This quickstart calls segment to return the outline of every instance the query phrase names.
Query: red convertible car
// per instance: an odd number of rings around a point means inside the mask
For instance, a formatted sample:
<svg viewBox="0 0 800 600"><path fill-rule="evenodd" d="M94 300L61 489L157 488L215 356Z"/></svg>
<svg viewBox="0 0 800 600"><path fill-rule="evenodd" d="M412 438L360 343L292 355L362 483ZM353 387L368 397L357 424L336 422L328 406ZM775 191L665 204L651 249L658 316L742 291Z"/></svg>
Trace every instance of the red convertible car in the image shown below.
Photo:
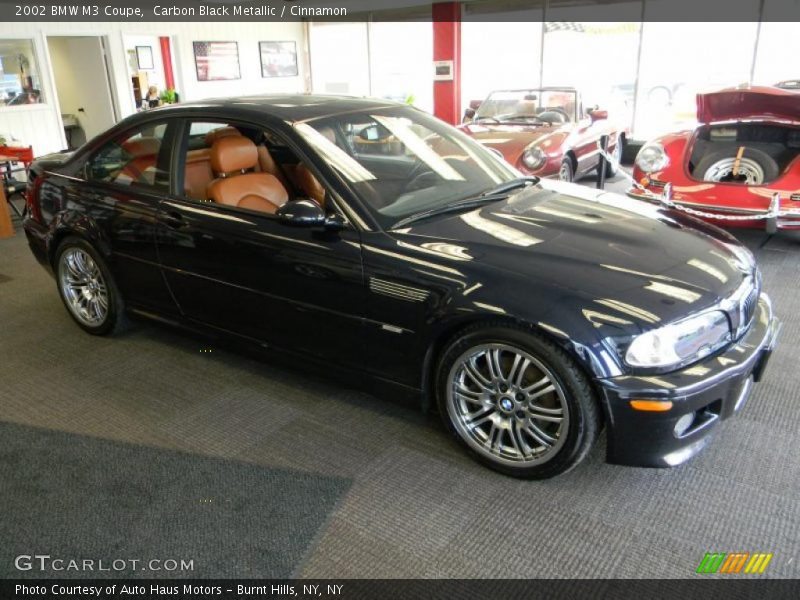
<svg viewBox="0 0 800 600"><path fill-rule="evenodd" d="M652 200L670 184L670 201L713 223L730 226L763 228L769 231L780 229L800 229L800 92L774 87L748 87L727 89L697 96L697 127L693 130L681 131L656 138L643 146L636 157L633 175L636 185L629 190L629 196Z"/></svg>
<svg viewBox="0 0 800 600"><path fill-rule="evenodd" d="M535 89L493 91L483 102L472 102L460 129L484 145L500 152L507 161L525 174L547 177L557 177L562 180L572 181L597 170L600 164L598 144L602 135L609 135L608 150L619 162L622 154L626 131L609 123L607 112L596 108L584 110L578 92L573 88L541 88ZM616 175L616 166L606 162L606 176Z"/></svg>

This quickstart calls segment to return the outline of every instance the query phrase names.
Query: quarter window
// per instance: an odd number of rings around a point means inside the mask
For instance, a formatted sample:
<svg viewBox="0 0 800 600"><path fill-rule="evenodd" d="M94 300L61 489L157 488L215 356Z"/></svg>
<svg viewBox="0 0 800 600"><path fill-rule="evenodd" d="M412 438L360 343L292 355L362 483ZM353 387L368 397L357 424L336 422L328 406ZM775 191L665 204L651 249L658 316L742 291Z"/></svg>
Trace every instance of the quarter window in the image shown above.
<svg viewBox="0 0 800 600"><path fill-rule="evenodd" d="M99 150L88 163L87 178L92 181L111 183L124 186L142 186L165 191L169 190L169 148L162 145L167 128L166 123L145 126L132 135L128 135L108 143Z"/></svg>

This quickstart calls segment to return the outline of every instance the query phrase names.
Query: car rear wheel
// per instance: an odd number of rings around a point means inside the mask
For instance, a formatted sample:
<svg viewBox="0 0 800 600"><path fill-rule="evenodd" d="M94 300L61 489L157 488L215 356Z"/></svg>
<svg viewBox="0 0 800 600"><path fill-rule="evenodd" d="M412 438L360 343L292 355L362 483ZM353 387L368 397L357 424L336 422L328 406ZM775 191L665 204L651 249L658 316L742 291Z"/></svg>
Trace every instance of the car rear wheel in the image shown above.
<svg viewBox="0 0 800 600"><path fill-rule="evenodd" d="M704 181L738 183L745 185L759 185L770 182L779 176L779 167L776 161L762 150L747 147L739 154L740 146L732 145L720 150L710 152L698 162L694 170Z"/></svg>
<svg viewBox="0 0 800 600"><path fill-rule="evenodd" d="M480 326L467 330L448 347L440 361L437 378L437 401L439 410L446 427L477 460L495 470L514 477L537 479L548 478L568 471L581 462L597 439L601 421L600 411L587 379L566 353L550 342L524 329L502 326Z"/></svg>
<svg viewBox="0 0 800 600"><path fill-rule="evenodd" d="M56 279L60 295L70 315L81 328L94 335L104 335L122 331L127 325L122 298L105 262L96 250L87 242L81 238L69 237L62 242L58 249L56 257Z"/></svg>

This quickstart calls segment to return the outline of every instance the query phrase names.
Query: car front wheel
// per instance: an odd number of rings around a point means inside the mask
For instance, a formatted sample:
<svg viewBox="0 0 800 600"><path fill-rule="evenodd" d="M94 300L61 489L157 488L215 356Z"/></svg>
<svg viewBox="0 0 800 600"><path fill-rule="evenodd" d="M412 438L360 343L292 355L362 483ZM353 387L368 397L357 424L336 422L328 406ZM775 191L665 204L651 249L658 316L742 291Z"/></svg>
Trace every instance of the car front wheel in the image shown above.
<svg viewBox="0 0 800 600"><path fill-rule="evenodd" d="M456 438L480 462L502 473L520 478L545 479L566 472L581 462L596 440L601 424L600 411L587 379L565 352L547 340L524 329L504 326L480 327L467 331L452 343L444 353L439 365L437 381L438 408L446 426Z"/></svg>
<svg viewBox="0 0 800 600"><path fill-rule="evenodd" d="M82 329L94 335L104 335L121 331L127 325L122 297L105 262L96 250L87 242L81 238L69 237L62 242L58 249L56 257L56 278L60 296L71 316Z"/></svg>
<svg viewBox="0 0 800 600"><path fill-rule="evenodd" d="M558 177L561 181L572 182L574 179L574 172L572 162L570 158L566 156L563 160L559 170Z"/></svg>

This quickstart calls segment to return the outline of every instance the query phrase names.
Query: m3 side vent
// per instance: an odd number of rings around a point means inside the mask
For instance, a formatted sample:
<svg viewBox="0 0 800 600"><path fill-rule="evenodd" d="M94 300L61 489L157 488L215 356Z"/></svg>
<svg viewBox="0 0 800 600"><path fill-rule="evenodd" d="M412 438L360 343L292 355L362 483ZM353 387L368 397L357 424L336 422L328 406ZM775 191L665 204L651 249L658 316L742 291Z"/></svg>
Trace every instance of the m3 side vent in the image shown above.
<svg viewBox="0 0 800 600"><path fill-rule="evenodd" d="M373 277L371 277L369 282L370 290L375 293L411 302L423 302L428 298L429 292L425 290Z"/></svg>

